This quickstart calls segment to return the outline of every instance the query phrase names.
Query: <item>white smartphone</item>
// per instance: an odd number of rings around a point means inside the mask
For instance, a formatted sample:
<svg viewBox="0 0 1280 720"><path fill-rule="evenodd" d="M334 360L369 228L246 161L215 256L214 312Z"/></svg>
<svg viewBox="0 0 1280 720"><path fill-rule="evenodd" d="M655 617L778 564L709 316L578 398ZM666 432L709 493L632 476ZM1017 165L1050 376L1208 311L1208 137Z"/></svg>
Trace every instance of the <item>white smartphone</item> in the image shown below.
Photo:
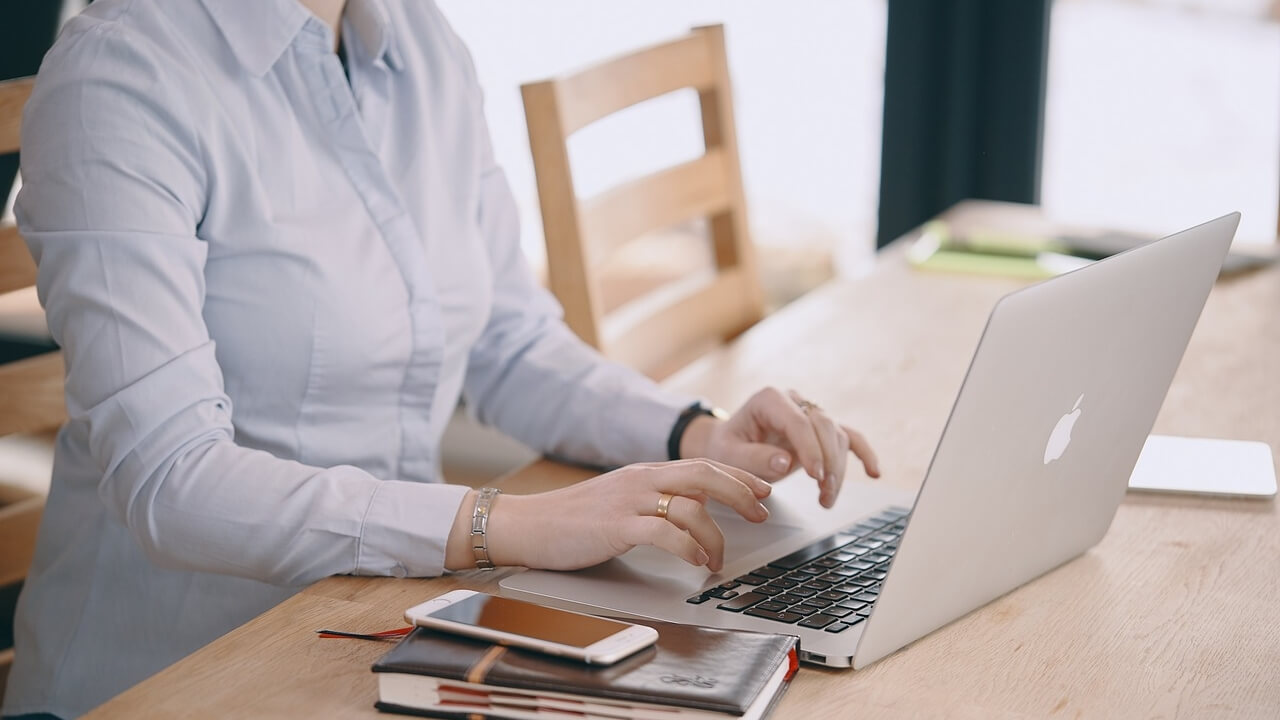
<svg viewBox="0 0 1280 720"><path fill-rule="evenodd" d="M413 625L449 632L599 665L611 664L655 643L658 638L657 631L649 627L577 613L467 590L454 590L405 611L405 620Z"/></svg>

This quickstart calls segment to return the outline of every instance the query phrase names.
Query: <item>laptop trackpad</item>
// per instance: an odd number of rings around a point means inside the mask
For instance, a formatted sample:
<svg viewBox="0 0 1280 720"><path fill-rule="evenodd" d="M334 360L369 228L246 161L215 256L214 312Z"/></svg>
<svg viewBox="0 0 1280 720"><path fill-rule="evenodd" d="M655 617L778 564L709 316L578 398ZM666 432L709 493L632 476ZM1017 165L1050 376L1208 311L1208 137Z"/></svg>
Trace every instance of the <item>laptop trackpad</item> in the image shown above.
<svg viewBox="0 0 1280 720"><path fill-rule="evenodd" d="M709 513L724 533L726 539L724 566L729 569L740 559L795 536L801 528L772 520L761 523L752 523L745 520L730 508L711 502L708 506ZM639 546L620 557L596 567L618 564L625 566L630 573L655 577L653 582L674 581L683 589L698 590L704 585L709 574L705 568L692 566L653 546Z"/></svg>
<svg viewBox="0 0 1280 720"><path fill-rule="evenodd" d="M695 567L653 546L638 546L621 556L590 568L569 572L530 570L504 579L500 585L505 589L597 607L608 608L644 616L673 599L678 601L703 589L711 576L705 567ZM792 546L801 529L772 518L761 524L747 522L728 508L711 503L709 511L726 536L726 569L732 570L732 563L750 554L760 552L789 539Z"/></svg>

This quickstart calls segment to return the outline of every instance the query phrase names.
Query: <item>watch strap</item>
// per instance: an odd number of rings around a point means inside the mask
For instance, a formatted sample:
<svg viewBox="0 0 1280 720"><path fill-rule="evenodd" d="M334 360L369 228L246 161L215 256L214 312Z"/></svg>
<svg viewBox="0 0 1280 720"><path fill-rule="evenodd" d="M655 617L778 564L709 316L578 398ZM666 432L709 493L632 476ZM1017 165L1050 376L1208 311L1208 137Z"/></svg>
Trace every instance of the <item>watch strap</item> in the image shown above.
<svg viewBox="0 0 1280 720"><path fill-rule="evenodd" d="M489 557L487 545L487 526L492 505L496 497L502 492L498 488L486 487L479 490L473 511L471 531L470 535L474 558L478 569L485 570L492 570L496 567Z"/></svg>

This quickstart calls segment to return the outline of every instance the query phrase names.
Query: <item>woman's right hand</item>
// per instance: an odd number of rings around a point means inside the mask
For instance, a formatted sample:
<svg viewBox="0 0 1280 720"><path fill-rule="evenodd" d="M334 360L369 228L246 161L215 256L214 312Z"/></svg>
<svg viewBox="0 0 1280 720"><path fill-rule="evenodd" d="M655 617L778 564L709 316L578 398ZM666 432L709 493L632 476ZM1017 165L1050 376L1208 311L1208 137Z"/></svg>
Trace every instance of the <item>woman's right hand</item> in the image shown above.
<svg viewBox="0 0 1280 720"><path fill-rule="evenodd" d="M722 502L751 522L764 522L769 513L759 501L769 495L772 486L750 473L705 458L661 463L634 464L555 491L530 495L501 494L492 505L486 536L490 559L497 565L566 570L588 567L622 554L639 545L652 545L714 572L723 568L724 535L705 507L709 500ZM460 527L469 534L474 492L462 504L449 544L452 551ZM665 520L658 515L658 504L664 493L672 495ZM460 538L470 561L469 539ZM461 567L474 566L472 560Z"/></svg>

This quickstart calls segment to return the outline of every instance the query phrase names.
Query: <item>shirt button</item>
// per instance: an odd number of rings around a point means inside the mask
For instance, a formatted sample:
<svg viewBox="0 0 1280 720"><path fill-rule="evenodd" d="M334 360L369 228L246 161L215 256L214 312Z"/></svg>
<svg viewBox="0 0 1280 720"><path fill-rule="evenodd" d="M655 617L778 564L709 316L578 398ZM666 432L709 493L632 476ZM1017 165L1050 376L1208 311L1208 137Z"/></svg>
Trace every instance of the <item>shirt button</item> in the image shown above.
<svg viewBox="0 0 1280 720"><path fill-rule="evenodd" d="M391 570L391 576L397 578L404 578L408 575L407 568L402 564L397 563Z"/></svg>

